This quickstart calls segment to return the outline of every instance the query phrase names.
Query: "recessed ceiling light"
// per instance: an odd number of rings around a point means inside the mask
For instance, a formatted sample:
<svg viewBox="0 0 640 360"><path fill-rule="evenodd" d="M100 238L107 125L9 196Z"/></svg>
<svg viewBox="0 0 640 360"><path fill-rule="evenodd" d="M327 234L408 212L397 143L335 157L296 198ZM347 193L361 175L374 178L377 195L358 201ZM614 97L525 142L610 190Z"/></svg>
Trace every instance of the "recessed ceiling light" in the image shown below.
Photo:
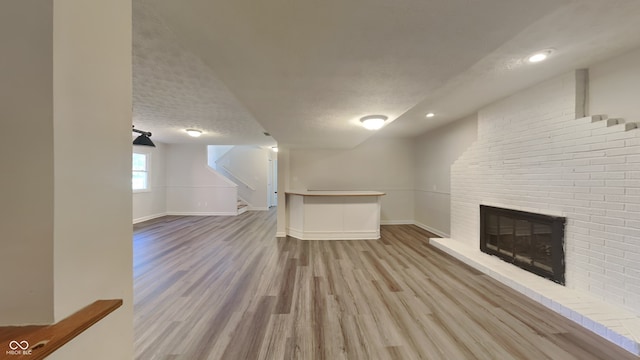
<svg viewBox="0 0 640 360"><path fill-rule="evenodd" d="M435 113L431 112L427 113L426 116L427 118L431 118L435 116Z"/></svg>
<svg viewBox="0 0 640 360"><path fill-rule="evenodd" d="M529 57L528 61L532 63L540 62L546 60L548 56L547 54L543 53L538 53Z"/></svg>
<svg viewBox="0 0 640 360"><path fill-rule="evenodd" d="M198 137L202 135L202 131L194 129L187 129L185 130L188 134L189 135L193 137Z"/></svg>
<svg viewBox="0 0 640 360"><path fill-rule="evenodd" d="M552 49L548 49L546 50L540 51L533 54L528 57L528 62L533 63L537 63L546 60L553 51Z"/></svg>
<svg viewBox="0 0 640 360"><path fill-rule="evenodd" d="M387 116L379 115L369 115L371 116L366 116L360 119L361 122L363 126L364 127L369 130L377 130L383 127L385 123L385 122L388 118Z"/></svg>

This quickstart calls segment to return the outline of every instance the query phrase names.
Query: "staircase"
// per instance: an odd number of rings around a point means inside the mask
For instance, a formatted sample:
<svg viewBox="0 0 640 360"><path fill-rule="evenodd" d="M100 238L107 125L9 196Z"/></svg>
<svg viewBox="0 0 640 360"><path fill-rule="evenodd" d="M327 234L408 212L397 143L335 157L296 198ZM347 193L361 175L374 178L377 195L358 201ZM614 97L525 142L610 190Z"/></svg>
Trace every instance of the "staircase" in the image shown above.
<svg viewBox="0 0 640 360"><path fill-rule="evenodd" d="M239 215L248 211L251 205L244 199L250 197L255 188L242 178L235 174L228 168L229 164L228 162L219 162L219 160L223 159L236 147L232 145L211 145L207 147L207 163L211 171L222 177L231 184L233 184L237 196L236 205L236 215Z"/></svg>
<svg viewBox="0 0 640 360"><path fill-rule="evenodd" d="M248 204L243 200L239 198L237 201L237 215L239 215L243 213L248 211Z"/></svg>

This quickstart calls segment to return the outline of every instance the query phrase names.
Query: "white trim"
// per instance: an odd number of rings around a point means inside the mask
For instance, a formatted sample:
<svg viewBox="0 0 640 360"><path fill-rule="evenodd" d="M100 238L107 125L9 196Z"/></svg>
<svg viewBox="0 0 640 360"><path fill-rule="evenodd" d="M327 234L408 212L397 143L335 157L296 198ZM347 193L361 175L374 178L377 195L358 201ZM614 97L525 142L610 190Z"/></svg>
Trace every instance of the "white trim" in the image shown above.
<svg viewBox="0 0 640 360"><path fill-rule="evenodd" d="M301 230L288 227L287 230L287 235L290 236L294 237L298 239L302 239L303 237L303 233Z"/></svg>
<svg viewBox="0 0 640 360"><path fill-rule="evenodd" d="M380 237L380 231L303 231L289 227L288 230L288 235L301 240L378 240Z"/></svg>
<svg viewBox="0 0 640 360"><path fill-rule="evenodd" d="M344 190L293 190L284 193L287 195L314 196L326 196L345 197L349 197L358 196L365 197L382 196L387 195L383 192L378 191Z"/></svg>
<svg viewBox="0 0 640 360"><path fill-rule="evenodd" d="M430 193L442 195L449 195L450 197L451 193L450 192L436 191L432 190L418 189L413 190L417 192Z"/></svg>
<svg viewBox="0 0 640 360"><path fill-rule="evenodd" d="M358 190L360 189L354 188L349 187L345 188L337 189L339 188L315 189L307 189L307 191L346 191L350 192L369 191L373 191L369 188ZM378 192L393 191L413 191L416 190L412 188L396 187L375 187L374 191ZM295 193L295 190L287 190L287 192L294 191Z"/></svg>
<svg viewBox="0 0 640 360"><path fill-rule="evenodd" d="M276 237L286 237L287 235L287 233L285 232L276 232Z"/></svg>
<svg viewBox="0 0 640 360"><path fill-rule="evenodd" d="M207 167L206 167L209 171L209 172L213 173L218 176L224 181L228 184L233 187L238 187L238 185L234 182L226 177L225 175L213 168L207 164Z"/></svg>
<svg viewBox="0 0 640 360"><path fill-rule="evenodd" d="M152 191L151 186L151 152L142 152L133 150L132 153L132 159L134 155L143 155L145 159L145 170L133 170L133 163L131 167L132 169L132 176L133 178L133 172L145 173L146 177L145 188L135 189L132 188L132 193L137 193L150 192Z"/></svg>
<svg viewBox="0 0 640 360"><path fill-rule="evenodd" d="M169 185L165 186L165 188L170 189L194 189L209 188L213 188L232 189L237 188L238 185L233 184L235 185L225 186L220 185L194 186L175 186Z"/></svg>
<svg viewBox="0 0 640 360"><path fill-rule="evenodd" d="M415 221L411 220L381 220L380 225L411 225L415 224Z"/></svg>
<svg viewBox="0 0 640 360"><path fill-rule="evenodd" d="M220 165L223 169L226 172L233 177L238 180L244 185L250 189L250 190L255 191L256 189L245 180L242 178L233 173L228 167L224 165Z"/></svg>
<svg viewBox="0 0 640 360"><path fill-rule="evenodd" d="M443 238L449 238L450 236L451 235L446 233L419 222L414 222L414 226L415 225L425 230L430 232Z"/></svg>
<svg viewBox="0 0 640 360"><path fill-rule="evenodd" d="M258 207L248 206L248 210L253 211L267 211L270 209L267 207Z"/></svg>
<svg viewBox="0 0 640 360"><path fill-rule="evenodd" d="M166 215L185 216L233 216L237 215L237 209L236 211L228 212L172 212L170 211L166 213Z"/></svg>
<svg viewBox="0 0 640 360"><path fill-rule="evenodd" d="M168 215L167 213L157 213L159 214L155 214L138 218L134 219L133 220L133 224L135 224L146 221L161 217Z"/></svg>

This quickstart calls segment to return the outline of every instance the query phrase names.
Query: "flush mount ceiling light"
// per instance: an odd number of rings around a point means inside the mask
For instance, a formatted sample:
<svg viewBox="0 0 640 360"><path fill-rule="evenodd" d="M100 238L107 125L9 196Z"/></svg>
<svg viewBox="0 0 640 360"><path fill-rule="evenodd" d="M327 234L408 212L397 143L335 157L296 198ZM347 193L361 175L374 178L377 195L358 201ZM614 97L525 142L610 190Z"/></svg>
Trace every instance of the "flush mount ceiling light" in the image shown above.
<svg viewBox="0 0 640 360"><path fill-rule="evenodd" d="M426 116L427 118L431 118L435 116L435 113L431 112L427 113Z"/></svg>
<svg viewBox="0 0 640 360"><path fill-rule="evenodd" d="M132 129L133 132L141 134L141 135L136 138L133 142L133 145L138 145L155 147L155 144L151 141L150 137L152 136L152 132L147 132L135 129L133 124Z"/></svg>
<svg viewBox="0 0 640 360"><path fill-rule="evenodd" d="M192 137L198 137L202 135L202 131L194 129L186 129L185 131Z"/></svg>
<svg viewBox="0 0 640 360"><path fill-rule="evenodd" d="M360 121L365 128L369 130L377 130L383 127L385 123L385 122L388 118L387 116L379 115L369 115L371 116L366 116L360 119Z"/></svg>
<svg viewBox="0 0 640 360"><path fill-rule="evenodd" d="M528 62L532 63L536 63L541 62L545 60L552 54L553 50L554 49L547 49L545 50L539 51L533 54L532 54L527 58Z"/></svg>
<svg viewBox="0 0 640 360"><path fill-rule="evenodd" d="M278 147L276 146L275 146L271 147L271 149L272 151L277 153L278 151Z"/></svg>

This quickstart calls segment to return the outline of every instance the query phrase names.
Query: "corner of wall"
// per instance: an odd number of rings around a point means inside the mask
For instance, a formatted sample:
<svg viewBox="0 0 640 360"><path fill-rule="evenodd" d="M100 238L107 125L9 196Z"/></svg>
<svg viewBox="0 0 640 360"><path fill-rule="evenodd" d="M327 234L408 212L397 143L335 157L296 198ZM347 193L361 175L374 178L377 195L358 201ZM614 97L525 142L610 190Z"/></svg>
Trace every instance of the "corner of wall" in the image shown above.
<svg viewBox="0 0 640 360"><path fill-rule="evenodd" d="M589 73L588 69L579 69L575 71L576 98L575 105L575 118L582 118L588 115L589 88Z"/></svg>

